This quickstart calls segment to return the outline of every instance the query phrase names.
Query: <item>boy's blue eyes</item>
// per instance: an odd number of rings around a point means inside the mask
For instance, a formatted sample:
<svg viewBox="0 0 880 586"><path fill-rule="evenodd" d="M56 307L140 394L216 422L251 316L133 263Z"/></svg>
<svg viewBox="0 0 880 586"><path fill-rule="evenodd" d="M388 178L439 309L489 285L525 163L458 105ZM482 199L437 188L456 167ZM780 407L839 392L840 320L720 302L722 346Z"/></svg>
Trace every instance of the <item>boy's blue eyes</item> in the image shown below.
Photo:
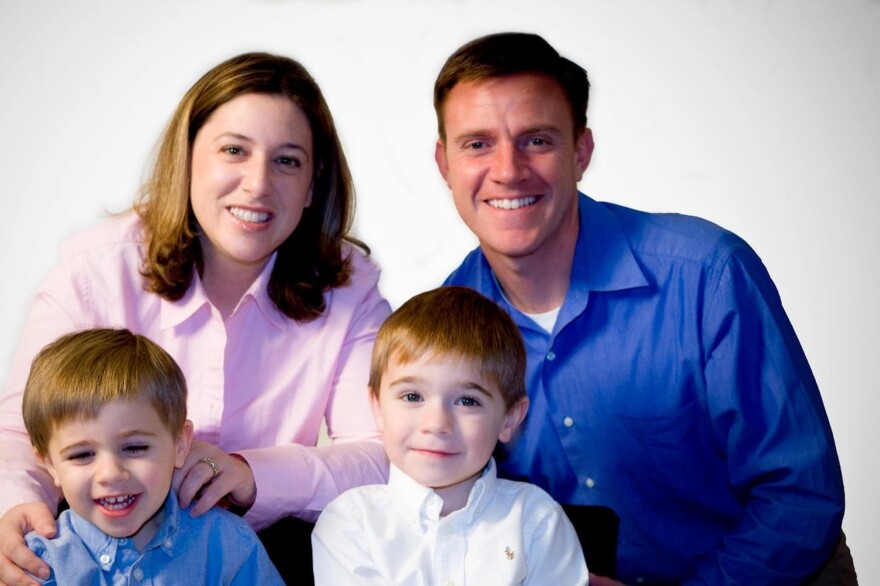
<svg viewBox="0 0 880 586"><path fill-rule="evenodd" d="M455 404L467 407L476 407L481 405L480 401L473 397L467 396L456 399ZM400 399L405 402L419 402L423 400L420 394L413 392L401 394Z"/></svg>

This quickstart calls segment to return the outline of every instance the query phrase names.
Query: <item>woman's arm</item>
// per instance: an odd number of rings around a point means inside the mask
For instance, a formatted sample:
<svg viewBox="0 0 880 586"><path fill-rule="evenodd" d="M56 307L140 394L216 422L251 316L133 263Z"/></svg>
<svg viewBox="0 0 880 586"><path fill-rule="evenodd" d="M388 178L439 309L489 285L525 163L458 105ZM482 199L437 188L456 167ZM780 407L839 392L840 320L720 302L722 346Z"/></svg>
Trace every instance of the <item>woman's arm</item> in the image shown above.
<svg viewBox="0 0 880 586"><path fill-rule="evenodd" d="M327 503L349 487L387 482L388 464L369 402L368 379L371 354L378 328L390 313L390 306L378 291L378 268L357 253L353 259L356 269L351 285L334 291L329 308L327 327L342 328L341 342L331 348L313 348L315 356L309 360L333 360L335 366L330 374L329 393L323 414L332 444L320 447L292 444L254 450L236 450L248 463L256 481L257 491L255 503L245 518L255 528L260 529L283 517L293 515L310 521L315 519Z"/></svg>

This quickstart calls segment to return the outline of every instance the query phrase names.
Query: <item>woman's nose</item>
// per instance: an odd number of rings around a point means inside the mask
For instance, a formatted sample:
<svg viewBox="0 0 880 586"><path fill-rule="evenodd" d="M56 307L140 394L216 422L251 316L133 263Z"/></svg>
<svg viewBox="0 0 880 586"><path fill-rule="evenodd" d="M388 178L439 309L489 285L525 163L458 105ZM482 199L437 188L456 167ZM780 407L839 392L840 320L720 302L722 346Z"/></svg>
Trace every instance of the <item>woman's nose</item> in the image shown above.
<svg viewBox="0 0 880 586"><path fill-rule="evenodd" d="M246 164L244 170L245 175L242 180L242 188L254 198L259 198L269 194L270 188L270 163L266 158L258 156L253 156Z"/></svg>

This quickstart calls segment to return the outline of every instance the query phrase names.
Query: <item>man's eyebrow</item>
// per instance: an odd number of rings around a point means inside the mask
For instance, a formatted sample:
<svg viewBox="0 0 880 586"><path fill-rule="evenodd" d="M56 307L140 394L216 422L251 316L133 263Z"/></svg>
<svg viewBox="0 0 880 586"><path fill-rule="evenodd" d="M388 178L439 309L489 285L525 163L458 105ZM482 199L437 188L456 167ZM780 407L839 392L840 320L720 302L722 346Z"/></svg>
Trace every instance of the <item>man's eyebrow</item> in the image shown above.
<svg viewBox="0 0 880 586"><path fill-rule="evenodd" d="M452 142L459 143L477 139L490 138L494 136L493 132L487 129L474 129L465 131L452 137ZM543 124L524 128L518 131L515 136L522 136L534 134L546 133L559 135L563 134L564 130L555 125L549 124Z"/></svg>
<svg viewBox="0 0 880 586"><path fill-rule="evenodd" d="M518 133L520 135L532 134L545 133L549 133L560 134L564 131L555 125L548 124L546 125L541 125L527 128Z"/></svg>
<svg viewBox="0 0 880 586"><path fill-rule="evenodd" d="M456 135L452 138L453 142L459 143L464 142L470 140L484 138L492 136L492 133L488 130L475 129L477 130L469 130Z"/></svg>

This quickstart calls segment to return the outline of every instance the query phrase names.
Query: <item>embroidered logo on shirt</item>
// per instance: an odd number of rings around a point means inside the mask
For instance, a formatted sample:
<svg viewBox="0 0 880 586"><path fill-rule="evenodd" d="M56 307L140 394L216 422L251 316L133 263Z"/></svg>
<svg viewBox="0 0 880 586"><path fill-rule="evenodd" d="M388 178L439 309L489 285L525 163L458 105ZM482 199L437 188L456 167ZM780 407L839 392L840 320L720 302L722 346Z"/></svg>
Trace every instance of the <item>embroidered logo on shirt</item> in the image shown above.
<svg viewBox="0 0 880 586"><path fill-rule="evenodd" d="M505 554L508 560L514 560L515 556L515 552L508 546L505 550Z"/></svg>

